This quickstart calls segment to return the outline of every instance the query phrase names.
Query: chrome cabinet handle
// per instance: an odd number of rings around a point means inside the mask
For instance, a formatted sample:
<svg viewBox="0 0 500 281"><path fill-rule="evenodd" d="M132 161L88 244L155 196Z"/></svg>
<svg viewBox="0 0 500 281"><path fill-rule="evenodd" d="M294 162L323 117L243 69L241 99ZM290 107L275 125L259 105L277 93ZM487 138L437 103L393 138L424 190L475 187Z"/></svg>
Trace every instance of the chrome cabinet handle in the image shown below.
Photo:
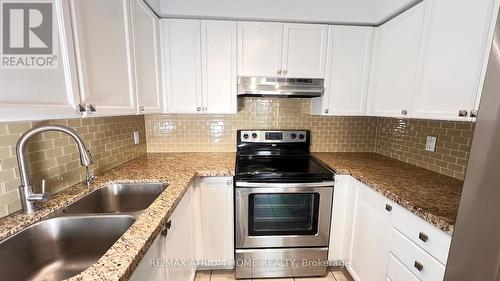
<svg viewBox="0 0 500 281"><path fill-rule="evenodd" d="M478 110L472 110L470 114L470 117L478 117Z"/></svg>
<svg viewBox="0 0 500 281"><path fill-rule="evenodd" d="M460 117L467 117L468 115L468 111L466 110L459 110L458 115Z"/></svg>
<svg viewBox="0 0 500 281"><path fill-rule="evenodd" d="M86 108L85 104L79 104L78 107L79 112L84 113L86 112Z"/></svg>
<svg viewBox="0 0 500 281"><path fill-rule="evenodd" d="M325 109L324 112L325 113L329 113L329 109Z"/></svg>
<svg viewBox="0 0 500 281"><path fill-rule="evenodd" d="M283 74L286 75L287 74L287 70L283 70Z"/></svg>
<svg viewBox="0 0 500 281"><path fill-rule="evenodd" d="M281 68L280 70L277 70L277 74L281 74L282 72Z"/></svg>
<svg viewBox="0 0 500 281"><path fill-rule="evenodd" d="M232 185L233 181L231 180L227 180L226 184L228 185Z"/></svg>
<svg viewBox="0 0 500 281"><path fill-rule="evenodd" d="M199 112L203 110L202 109L201 107L197 107L197 111Z"/></svg>
<svg viewBox="0 0 500 281"><path fill-rule="evenodd" d="M205 112L208 111L208 107L203 107L203 109L201 109Z"/></svg>
<svg viewBox="0 0 500 281"><path fill-rule="evenodd" d="M145 111L145 107L143 106L139 106L139 110L140 112L144 112Z"/></svg>
<svg viewBox="0 0 500 281"><path fill-rule="evenodd" d="M161 235L164 237L166 237L168 233L168 231L171 227L172 225L171 220L168 220L165 224L163 230L161 231Z"/></svg>
<svg viewBox="0 0 500 281"><path fill-rule="evenodd" d="M407 115L408 113L408 111L404 109L403 109L401 113L403 115Z"/></svg>
<svg viewBox="0 0 500 281"><path fill-rule="evenodd" d="M424 267L420 262L416 261L414 263L414 267L419 271L421 272L422 271Z"/></svg>
<svg viewBox="0 0 500 281"><path fill-rule="evenodd" d="M388 204L386 204L385 207L386 211L391 212L392 210L392 206Z"/></svg>
<svg viewBox="0 0 500 281"><path fill-rule="evenodd" d="M424 242L427 242L428 238L428 237L425 233L421 232L420 232L418 237L419 237L420 240Z"/></svg>

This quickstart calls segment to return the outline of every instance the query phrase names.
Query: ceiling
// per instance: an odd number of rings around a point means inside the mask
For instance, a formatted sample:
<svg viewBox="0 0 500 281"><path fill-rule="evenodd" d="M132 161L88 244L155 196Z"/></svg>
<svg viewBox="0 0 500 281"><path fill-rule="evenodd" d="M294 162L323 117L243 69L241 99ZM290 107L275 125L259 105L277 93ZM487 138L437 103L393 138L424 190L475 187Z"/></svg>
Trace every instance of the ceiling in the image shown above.
<svg viewBox="0 0 500 281"><path fill-rule="evenodd" d="M241 20L258 20L320 23L366 25L379 25L422 0L250 0L146 0L160 16L165 17L230 19Z"/></svg>

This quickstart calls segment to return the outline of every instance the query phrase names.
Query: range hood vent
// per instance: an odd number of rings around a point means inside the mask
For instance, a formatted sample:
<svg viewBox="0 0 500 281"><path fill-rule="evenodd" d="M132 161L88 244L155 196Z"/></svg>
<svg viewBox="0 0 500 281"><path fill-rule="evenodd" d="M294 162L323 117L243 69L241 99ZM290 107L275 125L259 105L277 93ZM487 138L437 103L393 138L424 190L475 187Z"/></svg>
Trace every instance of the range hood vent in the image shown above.
<svg viewBox="0 0 500 281"><path fill-rule="evenodd" d="M308 98L321 97L324 91L324 79L296 78L270 77L240 77L238 79L238 97L273 97L296 98Z"/></svg>

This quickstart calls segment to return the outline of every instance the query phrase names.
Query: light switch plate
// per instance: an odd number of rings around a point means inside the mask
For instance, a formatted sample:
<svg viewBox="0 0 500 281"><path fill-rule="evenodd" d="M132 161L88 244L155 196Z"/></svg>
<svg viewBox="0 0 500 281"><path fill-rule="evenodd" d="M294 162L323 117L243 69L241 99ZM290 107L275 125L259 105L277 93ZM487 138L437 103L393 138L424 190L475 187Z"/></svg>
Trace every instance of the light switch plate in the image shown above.
<svg viewBox="0 0 500 281"><path fill-rule="evenodd" d="M436 150L437 137L435 136L427 136L426 147L426 151L428 151L435 152Z"/></svg>
<svg viewBox="0 0 500 281"><path fill-rule="evenodd" d="M136 145L140 143L140 136L138 131L134 131L133 134L134 144L136 144Z"/></svg>

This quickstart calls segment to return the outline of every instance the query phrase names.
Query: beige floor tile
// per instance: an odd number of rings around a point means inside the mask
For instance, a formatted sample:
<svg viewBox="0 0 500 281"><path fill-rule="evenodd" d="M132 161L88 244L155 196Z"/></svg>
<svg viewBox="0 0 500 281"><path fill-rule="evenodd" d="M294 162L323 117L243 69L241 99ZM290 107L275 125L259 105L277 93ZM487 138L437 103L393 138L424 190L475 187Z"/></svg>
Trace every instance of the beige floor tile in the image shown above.
<svg viewBox="0 0 500 281"><path fill-rule="evenodd" d="M328 276L322 277L311 277L295 278L295 281L336 281L332 273L332 272L329 271L327 275Z"/></svg>
<svg viewBox="0 0 500 281"><path fill-rule="evenodd" d="M336 281L349 281L354 280L344 268L344 270L340 269L332 269L332 273L335 278Z"/></svg>
<svg viewBox="0 0 500 281"><path fill-rule="evenodd" d="M235 278L234 271L230 270L213 270L212 273L210 281L231 281L236 280Z"/></svg>
<svg viewBox="0 0 500 281"><path fill-rule="evenodd" d="M210 281L211 273L211 271L197 271L196 274L195 281Z"/></svg>
<svg viewBox="0 0 500 281"><path fill-rule="evenodd" d="M254 281L293 281L293 278L267 278L265 279L254 279Z"/></svg>

